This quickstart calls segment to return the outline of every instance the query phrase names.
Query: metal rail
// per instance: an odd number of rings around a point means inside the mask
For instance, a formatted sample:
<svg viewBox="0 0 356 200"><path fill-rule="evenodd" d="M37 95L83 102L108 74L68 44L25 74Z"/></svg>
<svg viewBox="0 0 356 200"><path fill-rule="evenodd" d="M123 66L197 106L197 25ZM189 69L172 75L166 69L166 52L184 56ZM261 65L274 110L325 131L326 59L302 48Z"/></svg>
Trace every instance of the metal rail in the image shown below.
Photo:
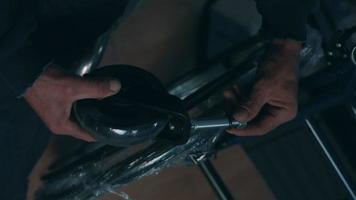
<svg viewBox="0 0 356 200"><path fill-rule="evenodd" d="M232 200L234 199L232 195L226 186L216 170L213 165L209 160L199 161L195 158L191 156L192 161L197 165L208 181L211 186L214 190L215 193L220 200Z"/></svg>
<svg viewBox="0 0 356 200"><path fill-rule="evenodd" d="M242 129L246 127L247 125L248 124L244 122L234 121L231 120L226 117L227 118L212 118L206 119L192 120L192 129L195 130L203 129L216 128L232 128L232 127L236 128L240 128Z"/></svg>
<svg viewBox="0 0 356 200"><path fill-rule="evenodd" d="M317 130L317 129L309 119L305 119L305 122L308 127L316 140L321 148L323 152L327 158L340 179L348 192L352 200L356 200L356 196L352 188L342 172L337 164L335 160L320 137L320 133Z"/></svg>

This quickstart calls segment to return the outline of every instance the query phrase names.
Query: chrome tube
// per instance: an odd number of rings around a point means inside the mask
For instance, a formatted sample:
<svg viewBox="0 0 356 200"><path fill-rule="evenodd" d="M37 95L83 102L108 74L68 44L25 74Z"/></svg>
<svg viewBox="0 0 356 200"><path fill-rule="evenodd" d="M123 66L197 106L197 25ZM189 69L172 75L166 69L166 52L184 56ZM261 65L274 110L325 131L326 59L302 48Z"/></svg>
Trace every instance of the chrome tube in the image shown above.
<svg viewBox="0 0 356 200"><path fill-rule="evenodd" d="M93 48L88 51L85 55L83 55L81 59L74 64L74 72L72 73L82 76L88 73L94 69L98 67L104 54L111 34L111 30L109 30L98 38L96 42L94 43Z"/></svg>
<svg viewBox="0 0 356 200"><path fill-rule="evenodd" d="M107 47L111 34L111 33L117 29L121 23L123 21L132 13L137 9L142 2L142 0L133 0L128 2L128 4L124 12L123 16L119 17L117 20L108 31L102 34L94 43L92 47L88 49L88 50L78 61L73 64L72 71L75 74L82 76L88 73L99 66L100 63Z"/></svg>
<svg viewBox="0 0 356 200"><path fill-rule="evenodd" d="M192 126L192 130L204 129L215 128L238 128L242 129L246 127L248 125L245 122L233 121L227 118L213 118L211 119L206 119L194 120L191 122Z"/></svg>
<svg viewBox="0 0 356 200"><path fill-rule="evenodd" d="M345 176L341 170L333 157L327 148L322 140L319 135L320 134L317 130L317 129L309 119L305 119L305 123L316 140L324 154L327 158L329 161L335 172L338 176L340 180L343 184L348 192L352 200L356 200L356 196L352 188L349 183L345 177Z"/></svg>

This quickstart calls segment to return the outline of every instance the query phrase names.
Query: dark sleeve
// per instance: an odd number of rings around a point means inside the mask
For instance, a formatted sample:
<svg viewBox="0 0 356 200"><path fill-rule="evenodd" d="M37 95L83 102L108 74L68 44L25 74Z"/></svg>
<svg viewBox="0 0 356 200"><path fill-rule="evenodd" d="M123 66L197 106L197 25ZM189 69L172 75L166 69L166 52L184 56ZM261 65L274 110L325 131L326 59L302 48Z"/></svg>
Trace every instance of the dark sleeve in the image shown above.
<svg viewBox="0 0 356 200"><path fill-rule="evenodd" d="M0 81L2 81L5 86L11 88L16 96L23 94L27 87L29 87L41 73L43 69L51 60L42 56L38 52L31 43L31 36L37 28L38 23L36 19L37 3L33 0L1 0L0 3L0 68Z"/></svg>
<svg viewBox="0 0 356 200"><path fill-rule="evenodd" d="M257 9L263 18L262 30L270 34L274 37L281 38L288 38L295 39L303 42L306 38L306 30L307 18L312 9L315 7L317 0L255 0L257 5Z"/></svg>

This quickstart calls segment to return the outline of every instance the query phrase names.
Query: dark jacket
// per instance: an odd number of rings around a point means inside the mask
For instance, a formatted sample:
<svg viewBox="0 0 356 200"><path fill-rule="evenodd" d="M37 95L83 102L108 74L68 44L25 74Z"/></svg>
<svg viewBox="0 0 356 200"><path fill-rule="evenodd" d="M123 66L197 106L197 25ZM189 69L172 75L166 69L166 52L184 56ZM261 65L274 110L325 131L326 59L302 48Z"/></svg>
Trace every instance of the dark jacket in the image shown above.
<svg viewBox="0 0 356 200"><path fill-rule="evenodd" d="M52 35L50 30L43 31L47 34L41 34L41 28L51 29L51 24L46 24L46 20L52 18L56 18L55 24L51 20L52 26L61 26L65 27L67 23L71 23L76 21L80 21L82 17L87 17L88 13L80 10L88 11L90 6L90 1L86 0L65 1L51 0L0 0L0 80L2 85L12 90L15 96L21 95L27 87L31 85L40 74L45 66L51 62L53 55L40 50L44 45L41 44L41 39L46 39L46 43L53 38L53 41L59 39L54 37L55 31ZM263 30L268 32L276 37L287 38L293 38L299 40L304 40L306 36L306 20L309 12L314 3L314 0L256 0L258 11L263 15ZM86 39L82 33L80 42L84 43L93 39L110 26L116 16L110 14L106 19L102 21L107 23L96 23L100 28L92 28L93 24L87 24ZM108 6L107 9L121 7L122 11L127 1L113 0L101 0L102 4L115 4L115 6ZM85 23L73 23L69 31L66 32L69 39L71 34L75 37L76 24L86 25ZM97 20L96 15L104 15L111 12L94 12L101 9L91 9L95 11L89 14ZM71 14L76 13L78 16L72 16ZM57 47L53 45L53 50Z"/></svg>

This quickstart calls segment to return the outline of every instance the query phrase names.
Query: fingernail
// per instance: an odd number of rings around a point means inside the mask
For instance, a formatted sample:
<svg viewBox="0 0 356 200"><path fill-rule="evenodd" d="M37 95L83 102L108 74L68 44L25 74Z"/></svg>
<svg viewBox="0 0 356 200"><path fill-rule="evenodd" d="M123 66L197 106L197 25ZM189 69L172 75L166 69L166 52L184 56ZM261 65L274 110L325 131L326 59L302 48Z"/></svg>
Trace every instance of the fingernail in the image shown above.
<svg viewBox="0 0 356 200"><path fill-rule="evenodd" d="M110 80L110 90L115 93L119 92L121 88L121 82L117 80Z"/></svg>

